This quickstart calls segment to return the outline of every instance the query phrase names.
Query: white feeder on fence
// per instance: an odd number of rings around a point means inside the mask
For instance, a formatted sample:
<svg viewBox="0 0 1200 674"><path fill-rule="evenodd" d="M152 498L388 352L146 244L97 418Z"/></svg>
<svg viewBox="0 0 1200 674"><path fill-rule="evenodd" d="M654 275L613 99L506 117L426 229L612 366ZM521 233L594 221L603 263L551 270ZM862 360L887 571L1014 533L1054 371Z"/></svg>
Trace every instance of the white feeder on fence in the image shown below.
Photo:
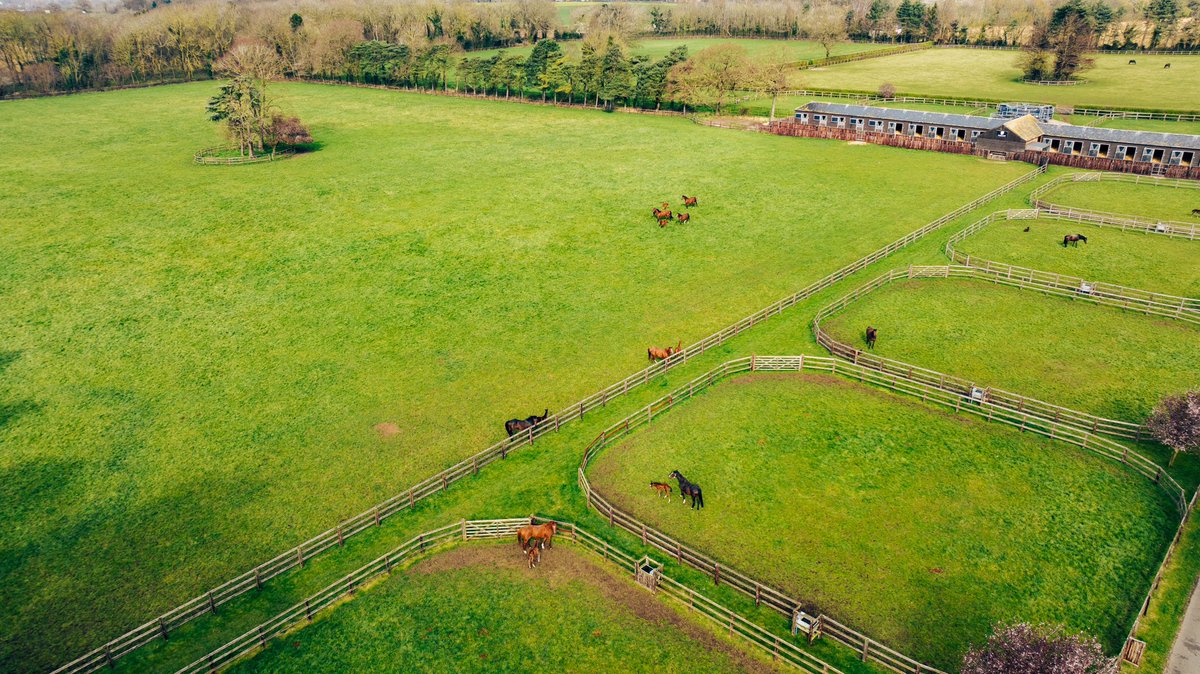
<svg viewBox="0 0 1200 674"><path fill-rule="evenodd" d="M972 386L969 393L970 398L975 401L981 403L985 401L986 397L986 391L980 388Z"/></svg>
<svg viewBox="0 0 1200 674"><path fill-rule="evenodd" d="M1160 233L1164 233L1167 231L1167 227L1164 223L1158 222L1155 227L1155 232Z"/></svg>
<svg viewBox="0 0 1200 674"><path fill-rule="evenodd" d="M1079 289L1079 294L1090 294L1093 292L1093 288L1092 284L1085 282L1081 282Z"/></svg>
<svg viewBox="0 0 1200 674"><path fill-rule="evenodd" d="M652 592L656 592L658 581L661 576L662 570L662 564L646 556L637 561L635 574L636 582Z"/></svg>
<svg viewBox="0 0 1200 674"><path fill-rule="evenodd" d="M821 617L809 614L798 608L793 611L792 632L792 636L805 635L811 643L815 639L820 636L821 628Z"/></svg>

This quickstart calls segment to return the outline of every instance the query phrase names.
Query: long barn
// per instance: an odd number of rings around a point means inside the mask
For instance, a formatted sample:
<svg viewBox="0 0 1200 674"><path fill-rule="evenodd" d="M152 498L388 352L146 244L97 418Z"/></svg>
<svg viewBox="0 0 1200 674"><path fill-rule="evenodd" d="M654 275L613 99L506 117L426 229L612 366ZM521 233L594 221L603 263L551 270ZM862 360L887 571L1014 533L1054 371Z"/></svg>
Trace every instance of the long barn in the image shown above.
<svg viewBox="0 0 1200 674"><path fill-rule="evenodd" d="M1035 152L1051 155L1082 156L1096 159L1169 166L1190 167L1200 166L1200 136L1079 126L1054 121L1040 121L1031 115L1008 119L835 103L811 102L796 109L794 123L812 126L970 144L984 153L1011 156L1026 152Z"/></svg>

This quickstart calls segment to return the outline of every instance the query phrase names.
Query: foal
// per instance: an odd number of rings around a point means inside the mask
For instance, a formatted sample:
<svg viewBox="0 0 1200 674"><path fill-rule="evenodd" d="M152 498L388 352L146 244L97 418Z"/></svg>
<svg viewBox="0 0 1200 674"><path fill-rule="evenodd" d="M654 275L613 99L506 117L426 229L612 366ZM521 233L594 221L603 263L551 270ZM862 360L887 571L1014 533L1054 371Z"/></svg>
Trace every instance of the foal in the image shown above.
<svg viewBox="0 0 1200 674"><path fill-rule="evenodd" d="M668 483L650 481L649 485L659 493L663 497L670 501L672 492L672 488Z"/></svg>

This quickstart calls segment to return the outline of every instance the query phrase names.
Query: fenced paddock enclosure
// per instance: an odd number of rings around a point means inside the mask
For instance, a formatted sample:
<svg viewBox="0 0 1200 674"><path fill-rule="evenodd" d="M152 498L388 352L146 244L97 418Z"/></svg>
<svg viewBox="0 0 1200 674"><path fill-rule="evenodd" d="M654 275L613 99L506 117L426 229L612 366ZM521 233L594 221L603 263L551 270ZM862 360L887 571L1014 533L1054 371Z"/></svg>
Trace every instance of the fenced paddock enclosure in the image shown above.
<svg viewBox="0 0 1200 674"><path fill-rule="evenodd" d="M1114 173L1073 173L1054 178L1031 192L1030 203L1045 212L1082 217L1099 226L1117 227L1123 230L1143 231L1194 240L1200 237L1200 219L1187 220L1193 208L1200 208L1200 182ZM1081 204L1099 204L1099 208L1088 208Z"/></svg>
<svg viewBox="0 0 1200 674"><path fill-rule="evenodd" d="M1181 241L1169 231L1160 232L1155 229L1120 229L1105 222L1097 223L1089 216L1036 209L1011 209L993 213L957 233L947 242L946 253L954 263L1022 279L1026 282L1082 294L1091 294L1119 303L1125 308L1145 307L1146 312L1200 323L1200 277L1200 245L1186 240ZM1066 250L1061 243L1067 233L1079 233L1088 237L1088 242Z"/></svg>
<svg viewBox="0 0 1200 674"><path fill-rule="evenodd" d="M288 653L269 652L269 647L285 636L327 653L334 647L305 631L292 633L313 622L346 614L351 608L339 604L387 576L389 585L420 582L412 573L396 577L419 559L440 553L460 542L498 540L511 557L521 558L511 543L518 528L530 522L528 517L495 520L472 520L452 523L417 536L185 667L180 674L218 671L241 661L240 671L278 671L286 666ZM795 641L771 631L667 575L658 574L657 593L716 625L723 633L751 647L761 659L788 665L808 674L842 674L840 670L796 645ZM563 564L562 544L580 549L634 579L637 565L636 557L570 522L561 521L555 549L544 552L541 566L532 573L533 579L517 576L521 591L533 593L537 576L552 572L557 564ZM539 604L553 604L559 594L572 590L562 586L540 593L537 601L522 602L529 610L517 610L509 603L502 610L530 622ZM455 587L443 591L432 587L419 598L421 604L446 600L441 594L453 594L462 612L470 612L471 589ZM620 638L623 616L610 614L596 615L595 625L606 639ZM554 651L571 650L569 629L562 623L574 616L557 615ZM688 660L708 671L738 668L722 666L723 658L704 656L703 651L689 654ZM376 665L401 663L411 653L406 649L397 654L394 643L389 643ZM469 582L477 574L476 589L490 577L487 569L464 569L462 574ZM384 641L389 637L373 623L363 636ZM438 630L445 649L449 649L454 629ZM444 659L445 653L422 656L427 667ZM674 625L644 625L642 629L657 632L676 629ZM519 659L527 668L539 654L524 651ZM590 609L601 613L605 597L596 596ZM660 635L656 647L669 652L673 645ZM495 653L486 665L501 667L503 654ZM473 642L487 641L488 634L465 635ZM480 616L475 616L469 629L479 628ZM372 592L386 592L389 586L377 586ZM415 641L419 634L399 635ZM371 601L369 594L355 601ZM519 635L507 634L509 639L519 639ZM308 630L325 628L324 623Z"/></svg>
<svg viewBox="0 0 1200 674"><path fill-rule="evenodd" d="M1145 540L1158 541L1140 553L1140 579L1133 588L1117 580L1114 585L1127 595L1122 600L1125 606L1119 619L1112 620L1111 616L1094 618L1101 621L1111 620L1105 627L1104 637L1111 651L1119 650L1142 599L1139 588L1149 585L1150 576L1160 561L1159 551L1167 547L1167 539L1175 528L1175 514L1182 518L1190 509L1183 489L1154 463L1134 450L1092 432L1088 427L1077 425L1074 420L1087 417L1082 413L1068 410L1056 420L1025 411L1019 411L994 403L989 399L977 400L948 386L944 389L903 371L879 369L834 358L805 356L783 357L758 356L733 360L679 387L606 429L585 449L579 472L580 484L591 506L614 525L624 529L673 558L705 572L717 583L724 583L788 616L798 608L814 615L822 615L827 624L838 625L836 633L826 633L850 647L859 649L865 658L877 658L877 662L895 671L912 672L938 662L922 664L895 650L897 643L878 643L886 640L858 623L853 629L845 624L847 617L829 604L829 598L838 588L818 588L816 597L796 597L780 590L776 580L768 584L764 581L790 573L811 574L813 569L827 567L837 559L823 559L790 565L776 557L755 561L769 555L772 546L782 544L791 555L812 546L811 542L799 544L806 536L800 531L763 533L752 533L753 521L744 511L746 501L775 503L772 516L764 516L763 520L777 527L790 519L800 526L807 521L821 533L842 523L840 516L831 518L817 502L832 501L829 505L841 508L850 504L835 500L851 497L860 491L857 487L849 493L832 489L815 477L833 470L828 465L806 471L807 477L799 482L784 485L756 482L751 493L743 493L732 486L744 478L743 472L761 473L761 452L777 450L769 443L753 442L760 432L770 436L770 431L755 430L732 445L723 438L712 438L713 429L727 426L740 429L751 424L746 419L761 418L761 414L745 416L729 410L727 397L713 403L724 411L700 424L693 423L695 415L683 410L686 417L670 422L670 446L650 443L650 449L629 446L625 439L632 432L662 418L664 413L729 376L747 372L810 372L823 373L900 394L928 404L994 421L1048 438L1072 444L1114 462L1111 470L1101 470L1110 475L1108 483L1160 504L1151 508L1159 524L1149 528L1158 533ZM652 462L664 472L678 468L704 488L706 507L700 514L677 506L644 499L644 473L651 469L641 463ZM698 451L702 454L712 451L721 452L739 444L752 446L758 458L749 465L739 466L734 456L707 456L707 460L696 457L682 458L671 448L681 446L678 452ZM1017 479L1024 482L1031 472L1046 480L1046 474L1026 463L1029 458L1019 452L998 452L992 458L982 457L983 465L993 461L1016 460L1012 467ZM604 466L592 468L591 473L607 471L607 466L620 464L614 472L622 476L618 486L613 486L613 476L589 475L589 467L597 465L596 458L603 449L610 446L623 441L621 455ZM948 632L961 630L961 607L954 611L938 611L939 620L951 620L945 617L952 612L955 616L951 622L926 624L925 628ZM837 414L835 405L827 410L813 411L799 424L780 422L785 428L813 423ZM620 493L622 502L631 501L641 517L614 505L613 491L601 493L595 485L599 482ZM1040 503L1047 497L1039 491L1040 482L1035 482L1015 491L1027 492L1031 503ZM1079 485L1066 491L1101 489L1105 481L1079 476ZM812 490L810 510L789 501L787 495L793 492L801 493ZM647 512L653 513L652 520L665 520L675 533L674 538L644 520ZM878 601L886 603L887 593L873 593L866 598L866 612L877 608ZM736 537L723 530L723 518L734 518L743 529ZM969 452L968 458L951 458L950 462L965 461L964 467L968 473L976 469L980 458ZM871 574L859 571L847 582L851 587L873 579ZM935 510L914 515L907 524L893 523L894 527L905 528L914 519L939 518ZM868 558L890 558L903 553L893 545L888 545L889 552L878 557L863 553ZM979 617L974 627L985 635L989 624L986 617ZM765 565L766 570L752 576L746 574L747 565ZM895 499L899 485L891 484L885 489L890 503ZM986 613L991 600L972 604L970 609ZM956 658L943 650L938 659L951 667ZM1064 514L1088 507L1078 503L1064 504ZM747 535L760 542L749 552L742 542ZM1093 525L1109 526L1107 516L1098 516ZM885 452L905 452L903 440L898 447L888 446ZM694 548L697 540L705 540L707 549L703 553ZM864 608L847 605L842 610L862 614ZM942 594L939 600L948 601L952 597L961 597L961 589L955 594ZM741 389L755 386L760 382L756 380L737 384ZM922 494L943 493L944 487L935 486ZM906 625L902 633L911 638L910 630L920 631L913 625ZM637 480L631 481L625 472L637 468ZM917 622L935 620L918 611ZM1056 526L1067 526L1069 531L1076 531L1062 519L1056 519ZM1121 520L1118 511L1124 506L1118 505L1109 515ZM896 431L897 424L894 420L881 426ZM903 590L892 587L888 591L893 595L903 595ZM1048 457L1050 463L1060 462L1066 457ZM843 444L849 440L840 433L836 441ZM721 391L734 390L734 384L726 384ZM995 526L993 522L979 528L987 531ZM1065 529L1047 537L1068 535ZM1035 519L1024 524L1036 530ZM945 444L958 447L962 441L956 440ZM722 551L715 559L712 555L714 547ZM945 644L938 635L931 643ZM1068 554L1050 565L1075 556ZM886 431L872 430L872 434L886 435ZM904 597L905 605L911 606L911 597ZM929 565L940 565L940 561L927 560ZM789 455L788 461L796 461L801 457ZM951 433L960 434L963 428L956 427ZM731 558L738 561L733 567L728 563ZM1104 528L1099 531L1120 537ZM1013 580L1007 571L1004 582ZM679 538L686 538L691 545L683 543ZM721 541L737 540L737 545ZM780 512L790 513L781 520ZM1109 503L1105 499L1097 497L1100 503ZM783 382L780 387L797 382ZM1130 469L1123 471L1116 463ZM1071 451L1070 456L1082 457ZM873 424L865 424L871 428L878 428ZM874 457L868 466L880 458ZM886 470L879 476L890 475ZM911 412L899 416L907 418ZM658 466L663 461L671 464ZM807 487L797 487L800 482Z"/></svg>
<svg viewBox="0 0 1200 674"><path fill-rule="evenodd" d="M194 163L202 165L237 165L263 163L291 157L296 153L292 148L268 152L262 152L253 156L237 154L237 148L229 146L215 146L199 150L193 157Z"/></svg>
<svg viewBox="0 0 1200 674"><path fill-rule="evenodd" d="M1037 275L1033 280L956 264L892 270L817 313L817 327L838 343L853 344L845 356L863 348L862 333L868 324L879 329L879 339L873 354L917 364L934 372L951 372L980 386L1016 391L1131 425L1140 424L1163 395L1193 386L1200 367L1193 355L1198 328L1179 317L1156 312L1140 317L1151 305L1144 303L1124 309L1124 300L1073 292ZM1073 309L1065 311L1061 299L1073 300ZM1164 452L1160 446L1147 451Z"/></svg>
<svg viewBox="0 0 1200 674"><path fill-rule="evenodd" d="M341 545L348 538L377 525L395 513L422 500L423 498L441 491L460 478L473 474L490 462L503 458L509 450L536 440L540 436L638 387L659 374L725 342L829 286L909 245L990 200L1034 179L1041 173L1041 169L1027 172L974 201L958 207L865 256L810 284L798 293L791 294L708 336L671 359L640 371L600 391L573 403L559 406L558 412L533 433L494 444L475 455L453 464L451 467L403 490L393 491L391 497L379 501L375 506L369 506L354 516L345 519L338 525L310 538L305 542L273 557L231 580L213 587L210 591L203 591L182 605L165 611L155 618L147 621L145 616L161 610L138 609L139 606L170 606L171 600L163 597L184 596L180 587L190 593L196 591L195 586L186 583L177 587L163 584L162 579L171 577L176 583L186 580L174 572L170 563L160 559L165 566L159 568L154 565L155 559L145 556L146 566L130 576L122 578L122 582L138 583L136 590L127 588L131 595L122 594L120 606L105 606L104 600L76 599L80 604L87 607L96 620L102 625L118 625L110 628L110 634L136 621L145 621L139 627L96 647L91 652L64 666L61 671L92 671L105 666L109 657L120 658L141 646L163 638L185 623L210 612L244 593L255 591L261 583L306 563L310 559L324 551ZM405 109L413 108L412 114L424 114L443 110L446 105L452 105L458 118L470 118L472 115L487 115L490 121L517 127L529 108L519 106L497 106L469 101L457 101L430 97L399 97L391 92L359 92L355 96L363 95L371 98L352 98L350 101L344 100L347 89L326 89L304 85L304 87L280 87L296 96L296 103L303 103L310 94L334 107L352 103L370 110L372 105L379 104L388 108L387 116L381 113L381 118L395 115L394 102L399 98L405 102ZM297 530L305 530L309 515L312 515L312 521L321 521L328 517L334 504L311 498L312 493L298 487L292 496L294 511L272 524L261 523L245 525L245 529L233 533L245 534L245 539L235 544L226 540L226 544L211 544L203 557L190 557L199 560L198 566L192 568L193 573L187 575L193 582L196 577L204 577L204 566L219 562L222 568L229 566L231 570L247 568L242 565L247 556L264 547L264 543L279 539L287 540L288 532L278 533L293 519ZM405 437L415 443L428 436L429 445L423 447L432 449L422 453L428 463L436 456L437 451L447 451L446 448L453 449L456 455L462 448L447 442L447 434L441 431L449 424L459 424L442 416L435 424L431 422L429 428L418 425L412 427L405 426ZM85 643L90 647L100 641L90 632L72 632L72 618L65 617L57 609L46 620L64 624L66 629L56 636L52 645L46 645L46 651L39 651L36 657L45 659L52 655L61 659L62 653L72 649L71 644ZM140 527L135 531L121 531L128 538L127 545L143 546L147 550L157 550L170 540L170 533L178 528L179 524L161 523L153 541L142 541L149 530ZM503 404L487 402L487 404L476 402L472 404L479 407L474 413L489 417L486 419L486 436L493 436L505 416L491 412L496 409L508 410L513 399L508 393L492 391L498 397L508 401ZM522 317L522 320L512 319L510 324L502 320L489 321L492 330L499 330L495 339L511 340L513 332L527 333L537 325ZM462 376L460 354L454 357L444 353L429 362L436 372L426 374L432 377L457 373ZM89 593L99 593L102 597L108 594L106 588L111 589L113 578L97 578L88 575L88 569L76 569L71 575L81 581L91 578L96 587L89 588ZM365 462L360 468L370 474L346 479L350 483L376 486L382 468L377 462ZM641 337L631 337L633 346L620 347L619 344L613 348L625 348L629 353L614 359L623 361L625 355L632 361L641 362L646 343ZM567 111L550 111L544 120L549 125L537 128L538 138L564 123L563 115L573 115ZM357 273L348 273L343 269L335 274L328 270L321 271L311 270L308 273L318 274L323 281L314 281L313 288L330 286L330 278L355 277ZM536 388L543 385L521 386L522 395L537 401L537 409L532 411L539 411L545 398L551 394ZM343 158L333 150L334 142L326 145L326 149L322 151L322 164L352 160L357 167L359 154L351 158ZM303 162L291 162L279 165L287 170L280 175L290 180L298 179L294 173L306 174L313 169L302 166ZM602 320L594 327L608 335L624 334L630 330L622 318L620 329ZM154 103L157 106L165 99L172 100L171 89L144 90L141 94L155 98ZM50 638L38 631L30 634L30 638L22 641L23 648L33 648L40 638ZM700 214L705 218L715 219L720 206L710 206L706 203L701 207L707 209ZM219 492L205 491L204 503L210 503L217 497L213 495L220 492L224 482L218 482L211 486ZM401 395L396 392L399 385L403 389L404 380L388 380L387 387L391 395ZM411 403L415 405L429 395L429 391L407 391L413 395ZM795 255L785 255L790 278L798 261ZM405 246L417 246L420 249L420 241L410 241L403 233L394 233ZM338 144L355 146L355 136L337 136ZM373 412L370 418L361 419L365 431L370 425L379 421L379 416ZM663 124L679 124L682 128L696 129L692 124L672 120L655 120ZM156 576L153 582L138 580L137 574L163 573L161 577ZM305 412L305 420L322 408L324 397L312 402L316 405L314 411ZM462 387L462 383L451 383L448 389L439 386L438 392L450 391L452 394ZM513 360L515 369L528 369L528 364L519 358ZM306 116L321 120L320 112L297 110ZM573 376L584 377L587 368L573 367ZM746 151L745 137L737 136L739 151ZM615 235L617 239L628 234L629 224L623 221L620 227L625 234ZM552 389L560 395L566 385L558 381ZM350 269L359 269L361 262L339 261L349 265ZM615 250L610 239L604 245L608 255ZM812 253L827 258L828 250L814 249ZM373 241L379 235L373 228L365 241ZM371 383L380 378L377 375L361 373ZM382 148L396 139L376 139ZM288 373L297 371L296 365L290 361L285 369ZM147 154L137 152L139 165L147 160ZM512 382L523 381L524 375L511 374ZM354 490L372 494L380 489L368 486L365 490ZM292 465L292 471L304 472L304 465ZM540 353L539 348L529 347L524 356L530 353ZM735 285L740 293L746 291L744 285L730 284L733 289ZM443 411L443 405L430 403L430 408ZM319 329L313 333L324 338L331 338ZM298 334L311 332L312 325L307 325ZM598 363L609 357L600 353L596 357ZM504 359L491 361L502 369ZM463 141L456 136L455 147L462 147ZM472 349L471 345L455 344L457 348ZM730 232L741 240L745 232ZM780 205L789 214L793 205ZM294 231L287 234L288 241L298 235ZM351 368L352 371L361 372L361 363ZM201 425L215 432L219 431L207 423ZM372 278L372 288L380 283L378 278ZM18 588L6 587L5 592L17 592ZM328 472L328 464L322 464L322 474ZM20 105L42 103L47 101L29 101ZM394 260L386 260L389 268L395 265ZM662 256L661 248L654 253L657 258ZM705 251L712 243L705 238ZM194 447L189 451L189 457L197 453ZM34 592L35 588L23 588L21 591ZM454 328L460 332L463 326L457 323ZM385 164L389 161L386 157L377 159ZM605 279L613 272L611 269L605 271ZM593 262L579 262L584 268ZM196 326L189 326L189 332L196 332ZM510 375L500 373L494 376L503 378ZM461 401L455 408L469 405ZM389 175L388 180L395 182L395 175ZM648 132L640 125L638 133ZM53 562L43 555L42 562ZM409 165L414 161L411 157L405 160ZM403 171L393 165L389 170ZM179 336L186 344L188 336ZM9 633L21 633L17 627ZM595 238L594 232L588 234L589 239ZM267 407L273 409L278 405L273 403ZM100 550L101 543L92 541ZM98 629L95 625L89 625L90 630ZM640 242L643 241L640 234L635 237ZM582 326L572 323L574 330ZM222 423L227 425L231 422L226 418ZM619 122L618 126L624 128L625 122ZM197 206L200 212L205 212L203 207ZM303 224L290 223L298 228ZM341 410L346 401L338 404ZM306 433L311 430L307 426L303 429ZM342 466L344 462L338 461L335 465ZM413 361L406 361L411 369ZM285 325L290 319L281 319ZM673 328L669 334L678 334ZM287 208L281 209L286 217ZM320 510L320 514L312 514L313 511ZM43 588L43 592L56 588ZM562 292L560 287L552 292ZM391 372L385 367L381 372ZM427 157L421 161L433 161ZM372 194L373 201L379 195ZM207 512L203 508L195 512ZM533 410L534 402L528 403ZM300 311L301 317L308 315ZM233 409L225 405L222 409ZM442 314L448 308L442 307ZM786 159L790 163L794 157ZM316 460L308 456L308 461ZM233 465L241 465L233 460ZM260 513L265 518L268 513ZM631 274L630 279L638 276ZM260 223L254 225L260 229ZM661 300L655 300L656 306ZM238 497L244 500L244 494ZM181 518L186 524L187 518ZM71 100L68 96L63 101ZM220 176L213 179L220 181ZM518 368L515 363L522 363ZM377 439L371 438L373 444Z"/></svg>
<svg viewBox="0 0 1200 674"><path fill-rule="evenodd" d="M1083 86L1048 87L1020 82L1019 54L1013 52L946 48L925 50L806 71L802 78L805 86L814 89L837 89L876 92L884 82L891 82L901 94L1047 103L1078 108L1127 108L1193 114L1200 112L1200 93L1194 85L1200 76L1200 56L1137 56L1138 66L1128 66L1129 55L1095 54L1096 67L1086 72L1087 84ZM1171 69L1163 70L1166 62L1172 63Z"/></svg>

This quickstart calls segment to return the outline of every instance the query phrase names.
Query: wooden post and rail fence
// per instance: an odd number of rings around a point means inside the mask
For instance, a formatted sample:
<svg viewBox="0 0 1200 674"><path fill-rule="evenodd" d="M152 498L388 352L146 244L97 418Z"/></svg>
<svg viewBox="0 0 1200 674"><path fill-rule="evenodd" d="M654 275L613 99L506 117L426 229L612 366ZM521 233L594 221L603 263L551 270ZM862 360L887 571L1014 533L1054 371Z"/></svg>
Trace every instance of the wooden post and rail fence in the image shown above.
<svg viewBox="0 0 1200 674"><path fill-rule="evenodd" d="M1057 204L1049 201L1049 195L1066 184L1085 182L1114 182L1174 189L1200 189L1200 182L1178 179L1108 172L1095 173L1074 173L1058 176L1030 192L1030 204L1046 215L1076 218L1097 226L1115 227L1125 231L1137 231L1195 240L1200 239L1200 223L1151 218L1086 209Z"/></svg>

